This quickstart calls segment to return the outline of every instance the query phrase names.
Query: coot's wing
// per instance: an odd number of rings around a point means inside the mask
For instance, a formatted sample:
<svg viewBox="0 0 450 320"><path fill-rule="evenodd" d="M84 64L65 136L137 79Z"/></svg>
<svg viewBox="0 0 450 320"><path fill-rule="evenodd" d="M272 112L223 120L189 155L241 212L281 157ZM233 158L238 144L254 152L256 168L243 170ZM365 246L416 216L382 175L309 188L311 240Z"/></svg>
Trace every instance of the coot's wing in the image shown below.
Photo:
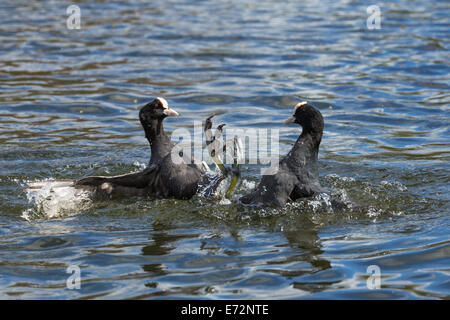
<svg viewBox="0 0 450 320"><path fill-rule="evenodd" d="M54 185L57 187L69 187L73 186L73 180L43 180L39 181L27 182L27 186L23 189L40 189L46 186L50 183L56 184Z"/></svg>
<svg viewBox="0 0 450 320"><path fill-rule="evenodd" d="M195 195L197 191L199 183L204 172L203 168L195 164L186 164L182 162L177 164L166 158L162 163L159 173L161 181L160 188L162 188L161 192L170 197L174 197L178 199L188 199Z"/></svg>
<svg viewBox="0 0 450 320"><path fill-rule="evenodd" d="M151 166L140 172L109 177L103 176L92 176L79 179L75 181L75 187L81 187L85 186L90 187L98 187L105 183L111 184L112 188L117 186L121 187L136 188L140 189L148 186L150 182L153 175L157 168L157 166Z"/></svg>
<svg viewBox="0 0 450 320"><path fill-rule="evenodd" d="M54 188L58 188L73 187L74 183L74 180L70 180L64 179L66 180L44 180L31 182L27 182L27 184L23 189L26 191L37 191L44 188L49 187Z"/></svg>

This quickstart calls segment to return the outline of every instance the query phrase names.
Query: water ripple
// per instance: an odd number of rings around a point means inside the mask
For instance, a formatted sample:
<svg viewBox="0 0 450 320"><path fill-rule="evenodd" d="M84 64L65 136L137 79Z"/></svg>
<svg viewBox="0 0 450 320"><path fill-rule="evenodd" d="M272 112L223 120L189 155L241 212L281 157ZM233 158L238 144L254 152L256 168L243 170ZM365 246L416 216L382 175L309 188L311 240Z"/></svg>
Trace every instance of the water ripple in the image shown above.
<svg viewBox="0 0 450 320"><path fill-rule="evenodd" d="M392 299L449 298L449 189L449 70L448 4L444 1L399 1L381 4L382 17L380 30L368 30L365 1L308 1L238 1L216 2L179 0L150 3L139 0L124 2L91 1L78 3L82 11L81 30L66 29L66 4L49 1L0 1L0 227L0 297L9 299L26 298L223 298L229 299L280 298ZM287 153L301 129L281 125L298 100L309 100L321 110L326 124L319 157L322 183L346 204L352 201L369 206L364 212L355 212L351 207L331 208L324 198L309 199L288 205L282 210L246 210L238 206L197 199L187 201L144 199L118 199L96 203L75 215L58 215L52 219L39 214L24 222L23 211L30 209L22 187L25 182L47 179L70 179L87 175L110 175L138 171L149 161L149 149L138 120L138 108L157 96L164 96L182 116L165 121L168 133L181 127L193 131L194 122L215 114L215 122L227 123L227 128L258 129L279 129L281 153ZM244 166L244 182L238 189L238 195L247 192L259 180L259 165ZM67 266L79 264L82 274L82 290L66 290ZM367 289L368 265L381 267L381 289Z"/></svg>

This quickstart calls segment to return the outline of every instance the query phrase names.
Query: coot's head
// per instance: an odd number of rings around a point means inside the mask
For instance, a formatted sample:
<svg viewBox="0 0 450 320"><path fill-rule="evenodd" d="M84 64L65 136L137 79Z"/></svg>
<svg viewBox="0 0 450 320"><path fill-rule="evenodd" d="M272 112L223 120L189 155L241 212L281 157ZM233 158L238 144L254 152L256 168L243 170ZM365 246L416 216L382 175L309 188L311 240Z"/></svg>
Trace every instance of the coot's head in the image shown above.
<svg viewBox="0 0 450 320"><path fill-rule="evenodd" d="M312 105L305 101L299 103L294 107L294 111L292 115L284 122L285 126L291 123L296 123L301 125L304 130L310 131L323 132L324 122L322 115L319 110L313 107Z"/></svg>
<svg viewBox="0 0 450 320"><path fill-rule="evenodd" d="M174 110L169 107L167 102L164 98L158 97L140 109L139 118L142 124L142 125L149 124L153 120L162 120L166 117L171 116L178 116L179 114Z"/></svg>

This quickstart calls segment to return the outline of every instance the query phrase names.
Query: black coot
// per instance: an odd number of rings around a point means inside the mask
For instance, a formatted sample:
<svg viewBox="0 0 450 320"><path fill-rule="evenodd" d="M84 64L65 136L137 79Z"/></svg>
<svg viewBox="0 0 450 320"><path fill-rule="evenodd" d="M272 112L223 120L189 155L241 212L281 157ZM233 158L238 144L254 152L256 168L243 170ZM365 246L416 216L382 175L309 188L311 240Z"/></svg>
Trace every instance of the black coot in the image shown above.
<svg viewBox="0 0 450 320"><path fill-rule="evenodd" d="M285 122L285 124L296 123L302 126L303 130L292 149L285 158L280 161L278 169L275 173L263 176L257 188L251 193L240 198L240 201L245 204L258 204L272 206L282 206L289 200L295 200L299 198L308 197L327 191L321 187L319 180L318 167L318 157L319 147L322 137L324 125L323 117L319 111L307 102L302 102L295 105L294 112Z"/></svg>
<svg viewBox="0 0 450 320"><path fill-rule="evenodd" d="M86 177L75 181L75 187L81 188L92 189L97 192L110 194L153 195L160 196L165 198L172 197L179 199L187 199L192 197L197 191L199 181L206 170L200 165L188 163L179 160L183 157L182 151L178 152L174 152L174 144L164 132L163 121L166 117L174 116L178 116L177 112L169 107L167 101L163 98L157 98L140 109L139 118L142 126L145 132L145 135L151 146L151 158L148 167L141 172L111 177L105 177L101 176L93 177Z"/></svg>

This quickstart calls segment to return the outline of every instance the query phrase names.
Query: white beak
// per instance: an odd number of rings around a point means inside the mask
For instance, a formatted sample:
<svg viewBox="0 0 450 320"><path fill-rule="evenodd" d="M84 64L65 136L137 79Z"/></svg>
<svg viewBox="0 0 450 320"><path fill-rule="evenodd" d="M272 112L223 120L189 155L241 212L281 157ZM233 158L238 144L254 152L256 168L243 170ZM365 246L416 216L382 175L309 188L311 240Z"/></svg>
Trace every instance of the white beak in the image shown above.
<svg viewBox="0 0 450 320"><path fill-rule="evenodd" d="M294 115L292 115L284 121L284 125L289 125L289 124L294 122L296 119Z"/></svg>
<svg viewBox="0 0 450 320"><path fill-rule="evenodd" d="M177 112L169 107L169 108L164 109L163 113L167 116L179 116L178 112Z"/></svg>

